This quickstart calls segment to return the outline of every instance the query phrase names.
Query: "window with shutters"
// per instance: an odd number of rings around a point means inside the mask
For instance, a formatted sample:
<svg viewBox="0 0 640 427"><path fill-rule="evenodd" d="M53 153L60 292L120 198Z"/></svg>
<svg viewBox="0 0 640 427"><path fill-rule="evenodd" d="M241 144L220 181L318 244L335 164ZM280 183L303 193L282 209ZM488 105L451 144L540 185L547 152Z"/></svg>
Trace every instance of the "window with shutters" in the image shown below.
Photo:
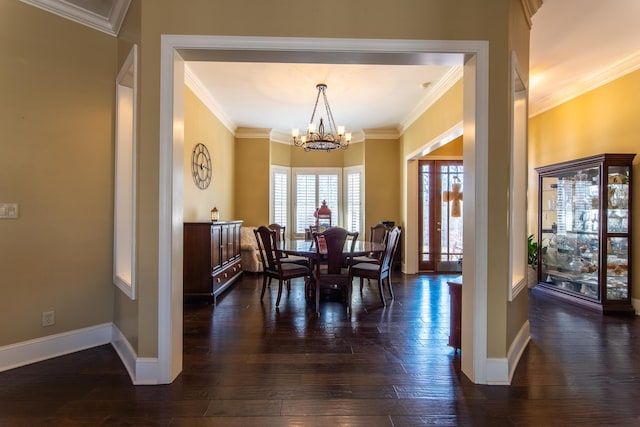
<svg viewBox="0 0 640 427"><path fill-rule="evenodd" d="M350 231L357 231L363 234L363 214L362 193L362 166L345 168L344 173L345 188L344 203L345 207L344 218L344 227Z"/></svg>
<svg viewBox="0 0 640 427"><path fill-rule="evenodd" d="M331 225L344 227L351 231L358 231L362 234L363 211L362 179L362 167L345 168L293 168L290 173L288 168L273 165L271 177L271 210L270 214L271 222L286 224L288 233L291 238L303 238L307 229L317 223L313 213L325 200L332 213ZM347 183L343 189L343 182Z"/></svg>
<svg viewBox="0 0 640 427"><path fill-rule="evenodd" d="M272 179L270 205L271 204L270 222L279 224L286 227L289 231L289 208L290 210L289 195L290 169L285 167L276 166L272 166Z"/></svg>

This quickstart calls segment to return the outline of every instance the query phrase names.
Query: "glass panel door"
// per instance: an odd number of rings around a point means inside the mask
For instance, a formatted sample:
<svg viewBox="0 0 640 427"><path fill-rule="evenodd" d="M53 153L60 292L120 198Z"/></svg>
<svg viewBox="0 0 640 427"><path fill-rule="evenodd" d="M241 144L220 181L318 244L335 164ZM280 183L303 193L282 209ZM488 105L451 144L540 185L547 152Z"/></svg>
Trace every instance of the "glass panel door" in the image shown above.
<svg viewBox="0 0 640 427"><path fill-rule="evenodd" d="M463 167L461 161L435 161L425 160L419 162L420 220L420 237L419 269L423 271L446 272L461 272L463 247L462 234L463 200Z"/></svg>

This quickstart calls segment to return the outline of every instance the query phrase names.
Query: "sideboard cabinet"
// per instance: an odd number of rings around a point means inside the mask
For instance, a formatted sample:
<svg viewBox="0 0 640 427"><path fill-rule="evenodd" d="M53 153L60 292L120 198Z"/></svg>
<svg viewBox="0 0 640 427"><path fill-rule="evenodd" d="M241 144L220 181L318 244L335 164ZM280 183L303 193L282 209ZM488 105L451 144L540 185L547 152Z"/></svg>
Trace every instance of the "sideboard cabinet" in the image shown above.
<svg viewBox="0 0 640 427"><path fill-rule="evenodd" d="M183 242L183 292L185 297L202 297L211 298L214 303L219 295L233 283L242 273L240 253L240 240L242 221L230 221L228 222L192 222L184 223Z"/></svg>
<svg viewBox="0 0 640 427"><path fill-rule="evenodd" d="M631 301L631 210L632 160L636 154L604 154L548 166L535 168L539 175L538 286L539 290L606 312L634 312Z"/></svg>

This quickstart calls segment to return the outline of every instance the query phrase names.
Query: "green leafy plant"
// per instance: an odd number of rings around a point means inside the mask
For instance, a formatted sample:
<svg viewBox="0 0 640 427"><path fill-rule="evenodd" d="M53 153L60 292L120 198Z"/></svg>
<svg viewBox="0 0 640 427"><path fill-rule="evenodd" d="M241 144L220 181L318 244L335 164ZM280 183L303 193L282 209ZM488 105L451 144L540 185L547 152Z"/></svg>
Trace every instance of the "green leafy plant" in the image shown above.
<svg viewBox="0 0 640 427"><path fill-rule="evenodd" d="M527 237L528 243L528 265L535 269L537 268L538 255L539 249L537 240L534 239L534 235L532 234Z"/></svg>

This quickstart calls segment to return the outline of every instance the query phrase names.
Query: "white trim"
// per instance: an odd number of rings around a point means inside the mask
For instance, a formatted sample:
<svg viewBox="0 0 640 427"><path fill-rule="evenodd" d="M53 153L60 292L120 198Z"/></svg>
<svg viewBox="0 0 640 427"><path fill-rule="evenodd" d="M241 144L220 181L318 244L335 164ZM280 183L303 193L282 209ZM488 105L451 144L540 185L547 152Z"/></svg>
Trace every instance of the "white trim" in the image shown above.
<svg viewBox="0 0 640 427"><path fill-rule="evenodd" d="M596 89L637 70L640 69L640 52L637 52L585 79L581 81L575 81L571 84L561 89L554 91L543 97L539 97L534 99L529 98L529 119L567 102L579 96Z"/></svg>
<svg viewBox="0 0 640 427"><path fill-rule="evenodd" d="M171 177L181 177L183 165L173 159L182 157L183 131L172 123L183 118L181 110L174 116L173 108L180 107L175 95L178 89L182 90L184 62L177 52L181 49L205 48L210 52L216 49L243 51L250 56L251 51L271 51L275 61L285 53L295 52L298 60L303 60L306 54L324 52L335 53L348 52L351 56L354 52L365 53L385 52L400 55L423 55L433 53L451 53L470 54L464 69L465 97L464 119L465 133L465 182L475 181L471 204L465 199L465 213L475 203L479 204L465 218L465 242L471 242L470 256L466 257L464 267L463 312L470 314L463 317L463 371L474 383L486 383L487 304L487 275L488 261L485 256L474 261L474 254L486 254L488 184L488 123L489 53L487 41L459 41L340 39L162 35L161 40L160 118L160 143L159 188L160 196L159 223L159 274L158 357L163 376L159 382L168 382L182 369L175 361L181 357L182 346L177 344L175 334L182 329L182 318L171 312L171 299L182 299L182 280L176 271L182 272L182 253L174 249L182 244L182 205L176 193L182 194L182 182L172 181ZM180 240L174 243L172 252L172 240Z"/></svg>
<svg viewBox="0 0 640 427"><path fill-rule="evenodd" d="M256 139L271 139L272 130L268 128L236 128L235 137L237 139L249 138Z"/></svg>
<svg viewBox="0 0 640 427"><path fill-rule="evenodd" d="M512 343L507 354L508 366L509 366L508 383L510 384L520 359L531 339L530 334L530 324L528 319L522 326Z"/></svg>
<svg viewBox="0 0 640 427"><path fill-rule="evenodd" d="M373 129L363 129L363 134L362 139L365 140L396 139L398 139L402 134L398 129L392 128L377 128Z"/></svg>
<svg viewBox="0 0 640 427"><path fill-rule="evenodd" d="M135 374L136 372L136 362L137 354L127 339L117 327L113 325L111 336L111 344L120 358L134 384L136 384Z"/></svg>
<svg viewBox="0 0 640 427"><path fill-rule="evenodd" d="M508 362L507 358L487 358L486 361L485 375L486 379L485 383L491 385L508 385L509 371Z"/></svg>
<svg viewBox="0 0 640 427"><path fill-rule="evenodd" d="M154 385L158 384L158 379L161 378L160 366L157 358L138 357L135 351L121 331L114 325L112 333L111 343L117 353L122 361L134 385Z"/></svg>
<svg viewBox="0 0 640 427"><path fill-rule="evenodd" d="M463 134L463 122L459 122L431 140L424 145L417 148L406 156L406 160L416 160L445 145L457 138Z"/></svg>
<svg viewBox="0 0 640 427"><path fill-rule="evenodd" d="M83 350L94 347L110 343L112 332L112 323L105 323L103 324L67 332L47 336L5 346L0 347L0 372Z"/></svg>
<svg viewBox="0 0 640 427"><path fill-rule="evenodd" d="M21 0L22 2L52 13L67 19L113 36L117 36L128 10L131 0L114 0L109 16L100 15L89 10L68 2L57 0Z"/></svg>
<svg viewBox="0 0 640 427"><path fill-rule="evenodd" d="M182 370L182 308L183 204L182 195L183 191L184 101L184 61L175 48L172 36L161 36L160 105L160 140L159 211L158 296L158 384L167 384L172 382Z"/></svg>
<svg viewBox="0 0 640 427"><path fill-rule="evenodd" d="M270 166L269 185L269 223L275 223L277 222L274 215L274 201L275 197L274 174L277 173L285 174L287 182L286 184L287 200L287 205L286 224L279 224L286 226L286 234L285 238L290 239L292 234L292 205L291 201L292 193L292 176L291 167L271 164Z"/></svg>
<svg viewBox="0 0 640 427"><path fill-rule="evenodd" d="M506 358L487 358L487 364L486 375L487 379L486 384L493 385L510 385L515 370L520 359L530 340L530 325L528 319L522 326L509 349Z"/></svg>
<svg viewBox="0 0 640 427"><path fill-rule="evenodd" d="M111 344L123 363L134 385L145 385L158 384L159 372L158 358L138 358L134 350L126 338L114 324L109 323L99 325L52 335L6 346L0 348L0 372L16 368L45 360L108 344Z"/></svg>
<svg viewBox="0 0 640 427"><path fill-rule="evenodd" d="M509 286L508 300L513 301L522 289L526 289L528 258L526 222L527 210L527 155L528 133L527 106L528 92L526 83L522 77L521 69L516 52L512 50L511 55L510 85L510 139L509 188L508 199L509 207L508 211L509 231Z"/></svg>
<svg viewBox="0 0 640 427"><path fill-rule="evenodd" d="M464 134L463 144L465 196L464 226L464 256L463 271L462 312L471 314L462 318L462 347L466 349L462 355L461 366L464 373L476 383L487 383L487 374L489 362L487 358L487 325L488 261L486 244L488 237L488 162L489 64L489 46L487 41L477 44L474 56L470 57L465 64L463 81L464 87L463 112ZM464 357L471 352L472 358Z"/></svg>
<svg viewBox="0 0 640 427"><path fill-rule="evenodd" d="M184 70L185 78L185 84L203 103L210 111L223 125L228 130L233 134L236 132L237 125L228 116L213 97L206 87L191 69L188 64L185 64Z"/></svg>
<svg viewBox="0 0 640 427"><path fill-rule="evenodd" d="M342 224L346 227L348 222L347 215L349 201L348 180L349 175L353 175L358 174L360 177L360 207L359 230L358 228L359 235L358 239L363 240L365 239L366 231L364 222L365 220L365 210L366 202L365 198L366 194L365 187L365 167L362 165L356 165L344 167L342 171L343 175L342 180L343 184L342 201Z"/></svg>
<svg viewBox="0 0 640 427"><path fill-rule="evenodd" d="M136 282L137 190L137 145L138 53L137 45L134 43L116 78L115 154L114 183L114 241L113 283L132 300L136 300ZM120 107L123 99L131 101L131 115L126 114L130 111L121 112ZM121 118L126 118L121 125ZM125 263L125 268L120 264ZM124 193L127 197L122 197Z"/></svg>
<svg viewBox="0 0 640 427"><path fill-rule="evenodd" d="M424 112L428 109L458 82L463 76L463 67L459 66L460 67L452 67L433 87L429 87L427 94L417 106L409 113L408 117L401 122L400 127L400 134L404 133L415 121L421 117Z"/></svg>
<svg viewBox="0 0 640 427"><path fill-rule="evenodd" d="M640 299L636 298L632 298L631 300L633 308L634 308L636 315L640 316Z"/></svg>

